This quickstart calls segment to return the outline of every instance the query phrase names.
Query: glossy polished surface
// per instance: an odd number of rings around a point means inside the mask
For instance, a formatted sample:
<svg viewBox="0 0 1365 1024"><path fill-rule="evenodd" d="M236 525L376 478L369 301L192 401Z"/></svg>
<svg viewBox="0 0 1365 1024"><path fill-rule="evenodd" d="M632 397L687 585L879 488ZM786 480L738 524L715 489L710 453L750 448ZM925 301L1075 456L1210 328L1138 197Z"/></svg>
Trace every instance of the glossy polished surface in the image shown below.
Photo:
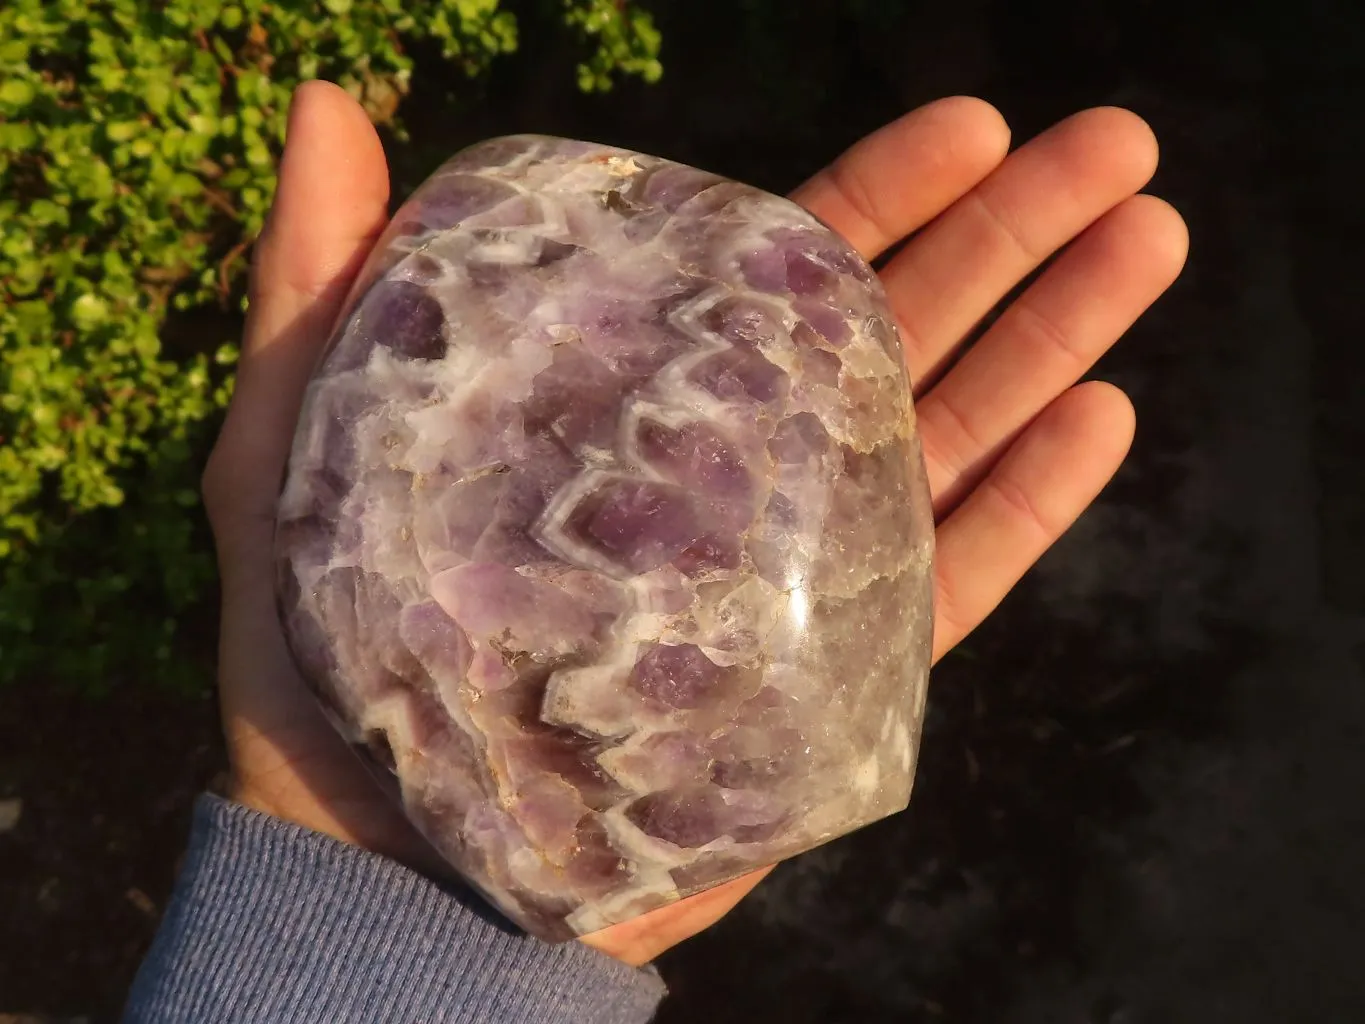
<svg viewBox="0 0 1365 1024"><path fill-rule="evenodd" d="M806 849L905 807L913 776L930 656L933 523L898 337L875 275L848 245L789 200L661 159L570 140L522 136L483 142L448 161L399 212L363 270L357 299L309 387L282 497L277 535L282 613L295 658L344 736L366 752L435 847L513 920L548 940L591 932Z"/></svg>

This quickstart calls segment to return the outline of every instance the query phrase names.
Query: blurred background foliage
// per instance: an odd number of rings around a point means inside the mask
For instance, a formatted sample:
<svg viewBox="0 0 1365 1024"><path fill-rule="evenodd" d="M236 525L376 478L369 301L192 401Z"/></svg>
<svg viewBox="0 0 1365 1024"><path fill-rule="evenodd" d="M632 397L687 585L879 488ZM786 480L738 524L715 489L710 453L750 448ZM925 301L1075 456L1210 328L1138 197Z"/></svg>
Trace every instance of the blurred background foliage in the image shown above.
<svg viewBox="0 0 1365 1024"><path fill-rule="evenodd" d="M322 76L345 86L400 149L406 137L399 110L410 93L442 97L476 89L498 59L517 50L524 35L554 36L575 58L556 86L602 93L623 77L650 83L661 77L660 36L649 13L631 0L546 0L517 7L494 0L9 0L0 7L0 682L37 675L101 690L125 679L204 687L214 567L199 508L198 471L231 388L249 248L270 206L290 95L300 81ZM410 165L418 180L432 161L422 156ZM417 182L398 180L398 195Z"/></svg>

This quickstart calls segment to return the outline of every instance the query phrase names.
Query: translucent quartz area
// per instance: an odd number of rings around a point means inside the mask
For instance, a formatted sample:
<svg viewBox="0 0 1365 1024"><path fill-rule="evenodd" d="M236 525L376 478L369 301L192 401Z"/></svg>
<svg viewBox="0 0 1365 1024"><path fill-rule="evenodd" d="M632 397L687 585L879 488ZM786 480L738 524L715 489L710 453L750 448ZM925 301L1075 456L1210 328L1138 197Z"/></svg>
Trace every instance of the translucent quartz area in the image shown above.
<svg viewBox="0 0 1365 1024"><path fill-rule="evenodd" d="M518 135L462 151L421 186L378 242L307 393L278 510L277 549L281 613L298 666L343 735L359 748L436 849L508 916L534 934L556 941L609 926L801 851L904 808L912 785L930 656L933 522L898 335L875 274L842 239L788 200L673 162L584 142Z"/></svg>

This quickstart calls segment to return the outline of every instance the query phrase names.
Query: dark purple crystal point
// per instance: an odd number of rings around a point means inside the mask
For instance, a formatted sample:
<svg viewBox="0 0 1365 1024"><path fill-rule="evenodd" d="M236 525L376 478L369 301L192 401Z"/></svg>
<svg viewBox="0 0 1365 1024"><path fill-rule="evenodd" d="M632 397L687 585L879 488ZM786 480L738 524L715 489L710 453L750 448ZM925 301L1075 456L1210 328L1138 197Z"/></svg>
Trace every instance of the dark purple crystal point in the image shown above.
<svg viewBox="0 0 1365 1024"><path fill-rule="evenodd" d="M591 932L812 847L905 807L910 793L930 658L933 521L898 337L876 276L845 242L792 202L667 160L586 143L531 136L492 140L459 153L415 192L371 254L349 312L308 390L280 504L277 537L283 619L298 665L345 736L397 783L406 812L438 850L510 917L547 940Z"/></svg>

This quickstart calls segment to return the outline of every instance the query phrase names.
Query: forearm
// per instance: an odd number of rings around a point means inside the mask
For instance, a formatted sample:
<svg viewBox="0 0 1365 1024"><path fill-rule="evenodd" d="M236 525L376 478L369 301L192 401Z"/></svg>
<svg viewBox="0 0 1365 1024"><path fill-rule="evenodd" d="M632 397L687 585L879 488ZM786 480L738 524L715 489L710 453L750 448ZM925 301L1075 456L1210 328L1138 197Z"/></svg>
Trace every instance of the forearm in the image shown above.
<svg viewBox="0 0 1365 1024"><path fill-rule="evenodd" d="M216 797L204 796L196 807L186 860L160 930L134 984L124 1019L131 1024L162 1022L266 1021L295 1024L420 1020L432 1024L512 1024L641 1024L651 1018L665 991L653 970L636 970L575 943L552 946L522 935L469 893L440 885L384 858Z"/></svg>

